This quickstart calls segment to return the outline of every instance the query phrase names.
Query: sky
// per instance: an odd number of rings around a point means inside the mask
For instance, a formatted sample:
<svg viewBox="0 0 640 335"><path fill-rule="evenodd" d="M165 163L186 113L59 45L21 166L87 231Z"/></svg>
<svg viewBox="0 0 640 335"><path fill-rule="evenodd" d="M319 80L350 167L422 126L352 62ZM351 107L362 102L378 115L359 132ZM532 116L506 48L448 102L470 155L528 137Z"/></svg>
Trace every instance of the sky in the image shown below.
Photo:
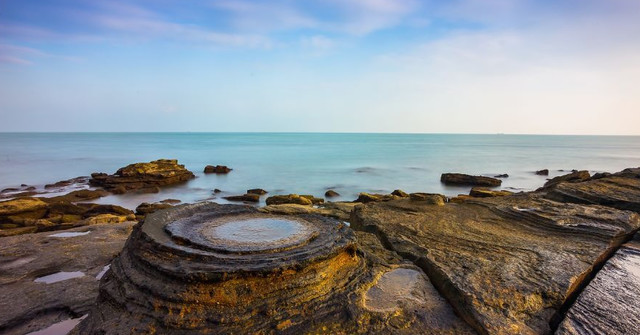
<svg viewBox="0 0 640 335"><path fill-rule="evenodd" d="M406 0L277 0L266 1L232 0L187 1L155 0L0 0L0 131L138 131L471 133L640 135L640 0L468 0L432 1Z"/></svg>

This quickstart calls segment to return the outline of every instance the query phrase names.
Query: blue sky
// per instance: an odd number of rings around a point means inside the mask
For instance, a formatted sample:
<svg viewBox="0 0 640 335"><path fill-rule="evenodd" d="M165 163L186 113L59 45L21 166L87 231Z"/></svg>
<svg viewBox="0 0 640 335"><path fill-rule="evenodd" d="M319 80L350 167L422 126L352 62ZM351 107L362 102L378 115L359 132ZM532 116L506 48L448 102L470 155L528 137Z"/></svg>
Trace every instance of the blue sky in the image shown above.
<svg viewBox="0 0 640 335"><path fill-rule="evenodd" d="M636 0L568 0L548 1L510 0L454 0L450 1L374 0L175 1L165 0L122 1L0 0L0 131L288 131L583 134L640 134L640 2Z"/></svg>

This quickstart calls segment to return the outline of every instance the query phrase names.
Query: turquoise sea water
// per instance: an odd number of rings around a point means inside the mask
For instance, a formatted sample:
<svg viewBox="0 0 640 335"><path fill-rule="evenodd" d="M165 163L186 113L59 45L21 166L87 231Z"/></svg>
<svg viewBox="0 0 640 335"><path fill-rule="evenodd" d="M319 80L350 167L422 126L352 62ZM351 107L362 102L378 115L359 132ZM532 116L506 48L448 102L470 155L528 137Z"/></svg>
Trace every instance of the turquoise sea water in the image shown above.
<svg viewBox="0 0 640 335"><path fill-rule="evenodd" d="M128 164L164 158L175 158L196 174L197 178L183 185L166 188L158 194L111 196L98 200L104 203L118 203L132 208L141 202L175 198L188 202L208 199L221 202L220 196L244 193L248 188L264 188L272 194L295 193L321 195L330 187L342 195L338 200L354 200L359 192L389 192L397 188L410 192L422 191L452 195L468 192L469 188L447 187L439 183L440 173L458 172L491 176L506 173L511 177L504 179L502 188L516 190L531 190L541 186L547 178L535 175L532 171L549 168L552 176L566 173L557 170L582 169L613 172L628 167L640 167L640 137L618 136L554 136L498 135L410 134L334 134L312 133L0 133L0 188L14 187L23 183L40 187L45 184L97 172L113 173L119 168ZM206 164L227 165L235 169L227 175L205 175L201 172ZM221 189L225 192L213 199L213 188Z"/></svg>

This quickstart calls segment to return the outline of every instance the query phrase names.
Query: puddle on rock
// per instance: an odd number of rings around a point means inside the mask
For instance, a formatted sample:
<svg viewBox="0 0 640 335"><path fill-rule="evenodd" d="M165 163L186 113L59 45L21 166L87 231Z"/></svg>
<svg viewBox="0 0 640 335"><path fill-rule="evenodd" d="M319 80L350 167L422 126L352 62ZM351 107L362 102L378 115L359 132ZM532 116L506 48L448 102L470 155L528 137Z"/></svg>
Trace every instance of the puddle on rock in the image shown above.
<svg viewBox="0 0 640 335"><path fill-rule="evenodd" d="M63 335L67 334L77 325L85 318L88 316L84 314L82 317L73 319L68 319L54 324L44 329L33 332L28 333L27 335Z"/></svg>
<svg viewBox="0 0 640 335"><path fill-rule="evenodd" d="M90 233L90 231L85 231L87 232L66 232L49 235L47 236L51 237L66 238L73 237L82 236L86 235Z"/></svg>
<svg viewBox="0 0 640 335"><path fill-rule="evenodd" d="M265 243L272 243L278 241L284 240L298 234L306 228L303 225L295 221L291 220L263 218L257 218L238 221L228 222L214 228L211 232L214 237L220 239L228 240L240 243L252 244Z"/></svg>
<svg viewBox="0 0 640 335"><path fill-rule="evenodd" d="M407 303L412 303L423 304L427 303L424 291L427 283L422 273L414 269L402 268L398 268L385 273L378 279L377 283L368 290L365 295L365 307L370 310L378 312L392 312L398 309L403 305Z"/></svg>
<svg viewBox="0 0 640 335"><path fill-rule="evenodd" d="M78 271L74 271L76 272L60 272L41 277L38 278L34 280L34 282L50 284L70 279L77 278L85 276L84 272Z"/></svg>
<svg viewBox="0 0 640 335"><path fill-rule="evenodd" d="M103 277L110 268L110 264L109 264L105 266L104 266L100 273L96 276L96 279L99 280Z"/></svg>

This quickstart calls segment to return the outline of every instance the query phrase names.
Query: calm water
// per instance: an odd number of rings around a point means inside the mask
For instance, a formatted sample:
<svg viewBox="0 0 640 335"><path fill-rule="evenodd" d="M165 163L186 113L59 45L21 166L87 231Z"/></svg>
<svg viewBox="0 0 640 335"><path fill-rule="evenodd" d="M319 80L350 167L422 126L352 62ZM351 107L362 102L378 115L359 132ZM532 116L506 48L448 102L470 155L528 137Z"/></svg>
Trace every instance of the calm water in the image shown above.
<svg viewBox="0 0 640 335"><path fill-rule="evenodd" d="M549 168L552 176L563 174L557 170L585 169L593 171L617 171L627 167L640 167L640 137L565 136L491 135L404 134L190 133L1 133L0 138L0 188L13 187L23 183L38 186L95 172L114 173L117 169L130 163L173 157L197 174L197 178L183 185L167 188L158 194L113 196L100 199L104 203L119 203L131 208L142 202L174 198L189 202L211 199L214 187L223 190L223 195L240 194L251 188L264 188L272 194L295 193L322 195L329 187L342 194L341 200L353 200L359 192L389 192L397 188L410 192L435 192L450 195L468 192L468 188L444 187L439 181L440 174L446 172L492 175L506 173L511 176L503 181L503 189L533 190L544 183L546 177L536 176L532 171ZM226 164L234 169L229 175L205 175L201 172L206 164ZM225 202L218 198L213 201Z"/></svg>

